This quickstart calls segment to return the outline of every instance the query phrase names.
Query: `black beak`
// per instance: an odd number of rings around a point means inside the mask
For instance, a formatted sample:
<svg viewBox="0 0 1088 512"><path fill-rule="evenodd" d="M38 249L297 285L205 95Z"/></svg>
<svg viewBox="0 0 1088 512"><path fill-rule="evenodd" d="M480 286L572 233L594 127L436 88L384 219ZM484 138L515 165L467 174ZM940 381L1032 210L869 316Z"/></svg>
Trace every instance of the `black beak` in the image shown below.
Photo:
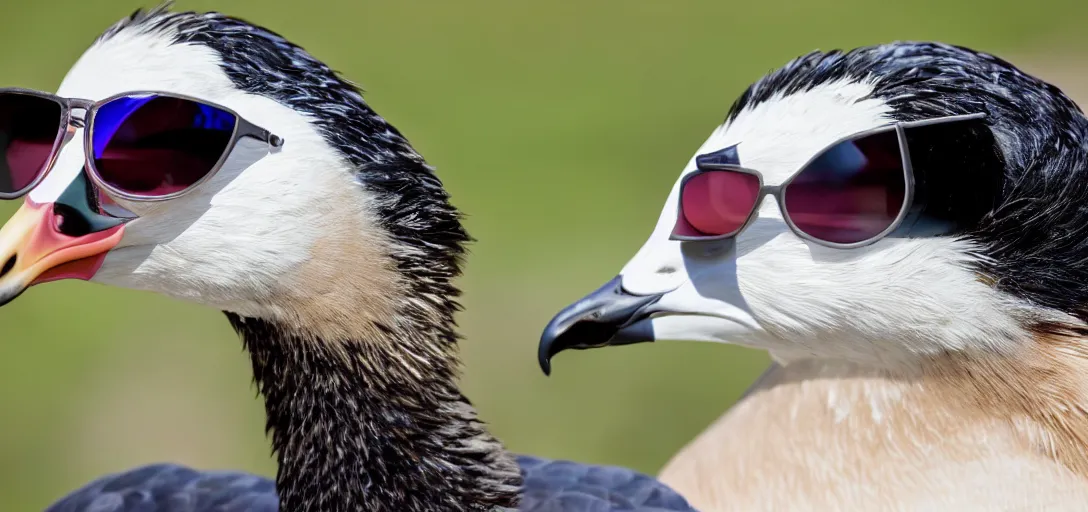
<svg viewBox="0 0 1088 512"><path fill-rule="evenodd" d="M630 325L649 316L648 308L659 300L663 294L645 295L633 295L623 290L619 275L600 288L559 312L544 329L538 349L538 360L544 375L550 375L550 361L553 356L566 349L585 349L653 341L652 328L648 326L644 329L628 329Z"/></svg>

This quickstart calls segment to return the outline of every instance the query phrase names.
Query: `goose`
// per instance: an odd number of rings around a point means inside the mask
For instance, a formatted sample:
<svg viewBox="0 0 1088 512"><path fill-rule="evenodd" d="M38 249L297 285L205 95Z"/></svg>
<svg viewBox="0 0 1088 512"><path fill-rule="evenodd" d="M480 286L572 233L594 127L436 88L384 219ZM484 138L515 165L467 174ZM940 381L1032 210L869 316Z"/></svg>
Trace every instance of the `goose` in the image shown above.
<svg viewBox="0 0 1088 512"><path fill-rule="evenodd" d="M220 13L174 12L169 4L138 11L105 31L70 69L55 95L13 88L0 90L1 196L25 199L0 231L0 303L8 303L30 286L67 277L158 293L222 310L243 341L267 415L267 426L278 465L275 480L237 472L200 470L174 464L154 464L100 477L50 505L48 512L346 511L694 511L681 496L652 478L632 470L510 454L491 433L458 387L457 278L469 237L439 178L403 135L365 103L358 89L301 48L269 30Z"/></svg>
<svg viewBox="0 0 1088 512"><path fill-rule="evenodd" d="M671 459L658 476L701 510L1088 510L1088 267L1088 122L1079 107L1056 87L1026 73L996 56L947 43L902 41L853 49L807 53L758 79L743 92L680 173L647 240L613 280L559 312L543 330L538 353L545 374L561 351L663 340L725 342L767 351L775 363L744 397Z"/></svg>

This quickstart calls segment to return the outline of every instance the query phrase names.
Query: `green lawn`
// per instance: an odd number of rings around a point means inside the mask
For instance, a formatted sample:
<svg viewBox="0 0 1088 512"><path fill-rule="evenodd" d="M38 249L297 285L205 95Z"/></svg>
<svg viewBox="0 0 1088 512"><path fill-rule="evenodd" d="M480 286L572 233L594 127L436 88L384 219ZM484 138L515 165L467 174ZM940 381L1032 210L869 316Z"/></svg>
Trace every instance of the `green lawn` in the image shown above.
<svg viewBox="0 0 1088 512"><path fill-rule="evenodd" d="M1083 42L1073 34L1088 17L1088 3L1071 0L1010 1L926 0L880 3L862 0L749 2L673 0L487 1L273 1L181 1L181 8L218 8L265 25L299 43L366 88L371 105L400 128L440 171L476 238L465 279L464 348L467 393L511 449L542 455L625 465L652 472L735 399L767 362L764 354L711 344L668 343L564 354L556 359L553 377L544 378L535 365L536 341L543 326L559 308L615 275L648 234L670 186L684 164L746 84L801 52L903 39L934 39L1017 55ZM147 462L168 460L273 473L261 412L240 346L220 313L146 294L65 281L35 288L0 313L0 511L34 510L95 475ZM7 1L0 16L0 83L54 90L70 65L101 30L139 5L115 0ZM4 218L14 205L2 205Z"/></svg>

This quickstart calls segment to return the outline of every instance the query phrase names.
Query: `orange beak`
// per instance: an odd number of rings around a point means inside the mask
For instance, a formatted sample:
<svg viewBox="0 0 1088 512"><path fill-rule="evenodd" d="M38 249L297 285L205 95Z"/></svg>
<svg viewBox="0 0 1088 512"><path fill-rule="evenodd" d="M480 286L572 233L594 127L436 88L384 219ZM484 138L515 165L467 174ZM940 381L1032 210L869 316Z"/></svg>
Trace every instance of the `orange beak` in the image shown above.
<svg viewBox="0 0 1088 512"><path fill-rule="evenodd" d="M58 203L36 203L27 198L20 208L0 230L0 304L7 303L27 288L35 284L67 278L89 280L97 272L105 258L107 252L118 244L123 236L124 224L120 224L96 231L90 231L77 212L64 213L69 210Z"/></svg>

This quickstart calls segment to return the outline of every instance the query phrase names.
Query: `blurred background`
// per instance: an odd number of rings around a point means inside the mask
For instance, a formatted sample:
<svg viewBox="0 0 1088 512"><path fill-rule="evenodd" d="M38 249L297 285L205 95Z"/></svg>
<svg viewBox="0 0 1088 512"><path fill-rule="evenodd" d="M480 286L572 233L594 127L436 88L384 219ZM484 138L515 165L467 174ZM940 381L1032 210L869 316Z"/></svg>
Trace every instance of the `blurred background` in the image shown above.
<svg viewBox="0 0 1088 512"><path fill-rule="evenodd" d="M490 0L339 1L179 1L176 9L221 10L278 31L366 88L368 102L395 124L438 169L476 238L464 278L465 390L497 434L515 452L626 466L653 473L677 450L732 404L768 363L765 354L734 347L691 343L659 343L559 355L550 379L536 365L536 344L543 325L562 307L614 276L648 236L672 183L690 157L748 83L800 53L907 39L941 40L995 53L1065 88L1075 98L1088 98L1088 36L1082 36L1088 3L1078 0L1011 1L927 0L882 3L860 0L730 2L721 0L531 2ZM0 312L0 511L35 510L98 475L151 462L176 461L204 468L233 468L275 475L263 429L263 414L241 346L221 313L154 295L79 282L61 282L34 288ZM73 62L103 29L142 5L138 0L54 0L47 2L1 0L0 84L54 91ZM0 220L10 215L16 204L0 204Z"/></svg>

